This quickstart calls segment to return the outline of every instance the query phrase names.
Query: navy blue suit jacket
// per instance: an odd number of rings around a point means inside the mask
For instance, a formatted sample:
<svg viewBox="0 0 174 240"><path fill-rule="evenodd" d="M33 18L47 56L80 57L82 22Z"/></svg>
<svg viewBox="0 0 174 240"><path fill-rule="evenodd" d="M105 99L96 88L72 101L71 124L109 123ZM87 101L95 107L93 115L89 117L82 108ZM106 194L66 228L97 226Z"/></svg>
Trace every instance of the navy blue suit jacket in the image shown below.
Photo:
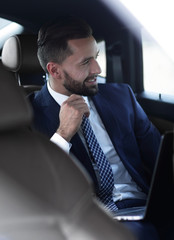
<svg viewBox="0 0 174 240"><path fill-rule="evenodd" d="M126 84L117 84L110 83L106 84L99 84L99 91L97 95L91 98L92 99L113 144L121 160L128 171L137 184L141 187L143 191L147 193L149 186L148 175L150 176L153 170L157 154L160 141L160 135L156 128L152 124L138 103L130 87ZM44 85L41 91L31 95L29 98L33 107L34 113L34 128L46 135L50 138L56 131L59 125L59 115L60 107L49 93L46 85ZM96 187L98 186L97 180L90 160L83 144L77 133L75 134L71 141L72 145L71 151L84 166L91 176Z"/></svg>

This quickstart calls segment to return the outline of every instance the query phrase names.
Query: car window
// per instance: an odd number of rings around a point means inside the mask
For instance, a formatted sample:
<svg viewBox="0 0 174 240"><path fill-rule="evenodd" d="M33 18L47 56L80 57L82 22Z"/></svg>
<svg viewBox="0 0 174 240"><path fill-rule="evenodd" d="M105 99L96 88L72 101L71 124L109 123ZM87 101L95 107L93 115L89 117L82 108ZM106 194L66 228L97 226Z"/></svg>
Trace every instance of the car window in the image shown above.
<svg viewBox="0 0 174 240"><path fill-rule="evenodd" d="M122 13L122 5L127 9L127 15L122 19L126 24L134 33L139 35L139 30L137 31L141 26L144 29L142 33L143 54L144 80L144 90L158 93L161 97L161 93L162 94L174 95L174 86L173 82L174 76L174 37L173 24L174 20L173 7L173 1L171 0L162 1L156 0L120 0L121 5L119 5L119 12ZM108 0L107 4L110 8L114 10L114 0ZM147 34L145 34L145 30Z"/></svg>
<svg viewBox="0 0 174 240"><path fill-rule="evenodd" d="M144 30L142 30L142 35L143 57L143 63L144 85L144 90L161 94L166 94L173 95L174 93L174 86L173 82L174 80L174 62L157 43L153 39L153 38L146 34Z"/></svg>
<svg viewBox="0 0 174 240"><path fill-rule="evenodd" d="M97 59L98 64L99 63L101 70L101 72L98 78L98 82L103 83L107 82L106 81L106 54L105 41L103 40L98 42L99 55Z"/></svg>
<svg viewBox="0 0 174 240"><path fill-rule="evenodd" d="M11 36L15 34L19 34L23 32L23 26L20 25L16 23L3 18L0 18L0 37L1 35L0 40L0 52L2 48L5 41Z"/></svg>
<svg viewBox="0 0 174 240"><path fill-rule="evenodd" d="M9 25L9 24L12 22L6 19L0 18L0 30L4 28L4 27Z"/></svg>

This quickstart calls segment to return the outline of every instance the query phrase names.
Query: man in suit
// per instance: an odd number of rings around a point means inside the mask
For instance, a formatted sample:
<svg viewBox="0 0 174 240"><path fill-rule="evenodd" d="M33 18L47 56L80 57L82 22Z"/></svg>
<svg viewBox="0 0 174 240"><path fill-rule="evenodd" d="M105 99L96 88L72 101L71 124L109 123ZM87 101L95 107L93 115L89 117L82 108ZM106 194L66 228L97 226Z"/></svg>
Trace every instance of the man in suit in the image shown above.
<svg viewBox="0 0 174 240"><path fill-rule="evenodd" d="M112 199L115 203L116 208L121 208L144 205L149 188L149 184L157 155L160 139L160 134L148 119L146 115L136 100L131 88L125 84L97 84L97 76L101 71L100 67L97 62L97 57L99 53L96 42L93 36L90 26L83 21L74 17L60 17L59 21L46 24L40 29L38 37L38 57L41 65L48 75L48 81L39 92L29 96L34 112L34 127L38 130L46 135L54 142L60 146L66 151L74 154L87 170L93 180L96 190L96 194L102 202L98 194L100 190L101 177L96 166L90 154L90 150L81 129L82 120L84 116L88 118L98 141L111 166L114 180L114 184L112 194ZM143 235L139 238L143 240Z"/></svg>

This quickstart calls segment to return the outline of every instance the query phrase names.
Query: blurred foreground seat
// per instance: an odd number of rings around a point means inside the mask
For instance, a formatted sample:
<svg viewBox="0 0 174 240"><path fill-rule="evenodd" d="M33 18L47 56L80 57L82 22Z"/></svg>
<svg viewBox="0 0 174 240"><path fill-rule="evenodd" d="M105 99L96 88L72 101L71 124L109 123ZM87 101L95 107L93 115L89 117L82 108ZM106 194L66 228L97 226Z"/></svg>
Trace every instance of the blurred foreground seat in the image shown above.
<svg viewBox="0 0 174 240"><path fill-rule="evenodd" d="M54 144L39 134L31 132L28 129L32 120L32 113L29 105L25 98L21 89L17 84L12 73L5 71L0 63L0 240L77 240L133 240L134 238L131 233L118 222L112 219L93 199L92 194L93 190L91 182L87 174L75 158L71 158Z"/></svg>

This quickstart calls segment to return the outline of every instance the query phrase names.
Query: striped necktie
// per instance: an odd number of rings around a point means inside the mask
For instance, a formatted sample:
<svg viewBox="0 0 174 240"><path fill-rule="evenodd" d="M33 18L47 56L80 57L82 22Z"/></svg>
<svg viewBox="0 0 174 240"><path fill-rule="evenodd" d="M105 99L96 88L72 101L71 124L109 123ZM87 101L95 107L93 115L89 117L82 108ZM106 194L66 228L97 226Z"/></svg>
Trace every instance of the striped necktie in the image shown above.
<svg viewBox="0 0 174 240"><path fill-rule="evenodd" d="M112 211L115 211L119 209L117 207L113 200L112 195L114 185L114 181L112 169L110 165L97 140L91 126L88 118L84 116L82 120L82 122L81 126L88 148L90 155L90 156L97 165L99 171L100 179L100 188L98 193L97 194L102 203L104 204L106 208Z"/></svg>

